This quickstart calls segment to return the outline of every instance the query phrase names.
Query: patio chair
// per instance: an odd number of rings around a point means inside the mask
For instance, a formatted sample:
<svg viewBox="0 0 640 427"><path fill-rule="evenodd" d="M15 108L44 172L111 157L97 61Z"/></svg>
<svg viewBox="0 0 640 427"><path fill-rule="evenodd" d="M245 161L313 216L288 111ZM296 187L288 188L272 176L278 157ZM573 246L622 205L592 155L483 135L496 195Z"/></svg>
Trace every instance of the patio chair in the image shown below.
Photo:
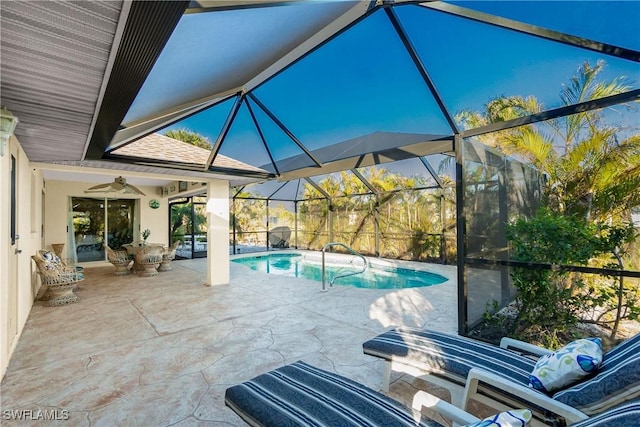
<svg viewBox="0 0 640 427"><path fill-rule="evenodd" d="M225 394L225 404L251 426L279 426L284 425L307 426L442 426L437 422L420 413L421 409L428 408L445 418L460 425L471 425L480 421L477 417L423 391L418 391L414 397L411 410L398 402L361 384L334 373L326 371L299 361L263 374L245 382L228 388ZM634 402L617 407L597 416L575 423L570 427L636 426L640 411L640 402ZM502 416L512 422L519 418L524 426L532 414L525 408L491 416L485 420L501 421Z"/></svg>
<svg viewBox="0 0 640 427"><path fill-rule="evenodd" d="M171 263L175 258L176 254L177 247L181 244L181 240L176 240L171 246L164 248L162 255L162 260L158 268L158 272L163 272L172 270Z"/></svg>
<svg viewBox="0 0 640 427"><path fill-rule="evenodd" d="M108 261L115 267L114 273L113 274L117 276L128 275L132 273L129 269L129 266L133 260L129 256L126 250L116 250L112 249L106 244L104 244L104 248L107 254Z"/></svg>
<svg viewBox="0 0 640 427"><path fill-rule="evenodd" d="M84 275L73 266L69 266L59 257L52 252L42 250L31 257L36 264L42 283L46 288L43 298L46 301L44 306L59 306L77 302L79 298L73 291L77 286L78 282L84 280Z"/></svg>
<svg viewBox="0 0 640 427"><path fill-rule="evenodd" d="M162 261L163 255L163 246L149 245L137 251L135 255L135 263L137 267L138 276L143 277L149 277L158 275L157 269Z"/></svg>
<svg viewBox="0 0 640 427"><path fill-rule="evenodd" d="M550 353L549 350L510 339L504 339L499 347L468 338L425 329L403 327L390 330L373 338L363 344L363 353L386 360L386 369L382 389L387 392L392 371L406 373L447 388L451 391L453 403L465 409L469 400L473 399L497 408L519 407L526 403L536 405L539 417L564 418L569 422L575 422L631 399L636 399L640 394L640 334L628 339L604 354L602 364L595 375L548 395L528 388L529 379L537 360L530 355L540 356Z"/></svg>

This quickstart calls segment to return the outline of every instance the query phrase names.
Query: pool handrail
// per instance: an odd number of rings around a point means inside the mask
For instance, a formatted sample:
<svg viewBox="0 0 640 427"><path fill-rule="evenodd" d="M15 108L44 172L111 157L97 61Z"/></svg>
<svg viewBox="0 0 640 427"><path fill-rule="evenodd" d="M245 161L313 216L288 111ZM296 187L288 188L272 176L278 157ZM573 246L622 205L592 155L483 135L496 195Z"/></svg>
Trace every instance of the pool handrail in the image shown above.
<svg viewBox="0 0 640 427"><path fill-rule="evenodd" d="M368 264L366 257L344 244L339 242L331 242L324 245L322 249L322 287L321 292L327 292L325 277L325 255L326 249L332 246L340 246L342 247L354 255L361 258L364 263L362 270L343 274L337 275L331 279L330 284L331 288L336 279L350 276L363 273L367 270Z"/></svg>

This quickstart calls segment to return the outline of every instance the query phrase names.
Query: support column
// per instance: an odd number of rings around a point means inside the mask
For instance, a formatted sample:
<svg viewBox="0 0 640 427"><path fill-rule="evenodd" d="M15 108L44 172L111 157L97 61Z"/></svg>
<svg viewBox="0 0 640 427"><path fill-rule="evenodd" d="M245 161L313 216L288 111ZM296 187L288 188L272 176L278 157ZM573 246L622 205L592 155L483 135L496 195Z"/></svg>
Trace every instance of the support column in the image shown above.
<svg viewBox="0 0 640 427"><path fill-rule="evenodd" d="M209 286L229 284L230 277L229 236L229 181L217 180L207 182L207 202L206 206L208 231L207 232L207 273L205 285Z"/></svg>
<svg viewBox="0 0 640 427"><path fill-rule="evenodd" d="M468 329L467 298L468 294L465 258L466 254L466 230L465 199L464 195L466 184L464 176L465 171L464 158L464 140L458 133L454 137L454 145L456 160L456 225L457 267L458 293L457 291L458 305L458 335L468 335Z"/></svg>

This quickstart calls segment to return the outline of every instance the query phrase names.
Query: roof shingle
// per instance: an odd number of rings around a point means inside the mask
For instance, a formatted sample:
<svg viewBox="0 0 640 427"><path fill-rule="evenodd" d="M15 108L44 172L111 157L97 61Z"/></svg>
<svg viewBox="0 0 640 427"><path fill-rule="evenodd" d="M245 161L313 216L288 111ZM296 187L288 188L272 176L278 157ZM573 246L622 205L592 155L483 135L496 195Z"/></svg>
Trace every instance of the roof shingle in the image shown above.
<svg viewBox="0 0 640 427"><path fill-rule="evenodd" d="M204 166L208 160L211 151L166 136L158 133L154 133L128 144L113 151L112 154L155 160L186 163ZM218 154L215 159L213 165L215 167L245 171L262 172L268 172L264 170L220 154Z"/></svg>

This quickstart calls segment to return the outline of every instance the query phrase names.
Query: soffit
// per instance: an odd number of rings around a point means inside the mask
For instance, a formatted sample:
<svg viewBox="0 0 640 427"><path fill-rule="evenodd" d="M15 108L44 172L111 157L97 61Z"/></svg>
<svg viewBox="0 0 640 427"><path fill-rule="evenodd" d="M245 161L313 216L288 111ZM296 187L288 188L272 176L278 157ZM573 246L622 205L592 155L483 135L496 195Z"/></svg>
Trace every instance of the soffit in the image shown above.
<svg viewBox="0 0 640 427"><path fill-rule="evenodd" d="M1 81L2 105L7 107L20 121L15 133L30 160L81 160L91 130L93 118L100 96L104 76L107 69L123 6L121 1L98 2L4 1L0 7L1 25Z"/></svg>
<svg viewBox="0 0 640 427"><path fill-rule="evenodd" d="M94 176L107 176L114 177L120 174L133 184L139 183L143 186L146 179L156 180L160 182L180 180L187 181L194 181L221 180L228 181L231 186L244 185L262 181L263 179L238 176L232 176L226 173L216 173L173 169L160 165L131 164L102 160L86 160L84 161L66 161L32 162L31 166L43 171L45 178L60 179L62 173L66 180L76 181L85 180L85 175ZM97 179L93 179L89 182L101 182ZM103 182L109 182L108 178Z"/></svg>

